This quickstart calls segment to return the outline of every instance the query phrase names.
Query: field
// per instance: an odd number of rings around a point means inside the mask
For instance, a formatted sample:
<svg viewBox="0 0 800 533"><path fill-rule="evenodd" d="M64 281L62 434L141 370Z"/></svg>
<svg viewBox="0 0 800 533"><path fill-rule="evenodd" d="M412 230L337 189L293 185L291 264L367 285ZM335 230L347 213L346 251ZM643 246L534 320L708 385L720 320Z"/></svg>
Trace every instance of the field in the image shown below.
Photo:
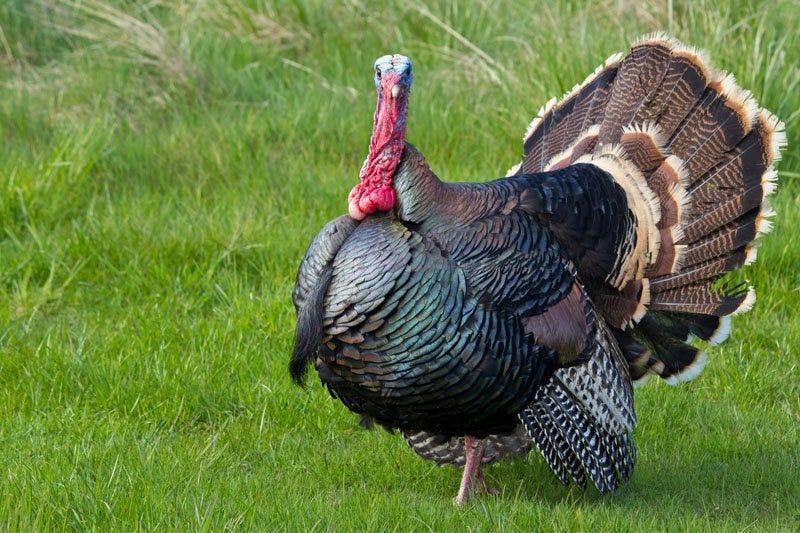
<svg viewBox="0 0 800 533"><path fill-rule="evenodd" d="M0 530L78 529L503 530L800 530L800 249L796 240L800 224L800 1L639 2L600 0L593 2L410 2L225 0L213 1L7 0L0 5ZM415 61L408 136L444 180L484 180L500 176L521 156L521 136L543 102L572 88L608 56L657 28L708 51L718 67L735 72L740 83L786 122L789 145L781 162L774 231L765 240L756 263L739 276L754 283L760 298L750 314L735 319L732 338L709 352L709 363L700 378L675 388L653 380L637 392L639 461L632 481L612 497L561 485L537 456L488 468L487 476L504 494L457 509L452 503L461 472L421 462L397 435L361 429L353 416L314 381L306 391L291 385L287 370L295 320L290 298L298 263L311 238L326 221L342 213L367 149L374 103L372 63L379 55L400 50Z"/></svg>

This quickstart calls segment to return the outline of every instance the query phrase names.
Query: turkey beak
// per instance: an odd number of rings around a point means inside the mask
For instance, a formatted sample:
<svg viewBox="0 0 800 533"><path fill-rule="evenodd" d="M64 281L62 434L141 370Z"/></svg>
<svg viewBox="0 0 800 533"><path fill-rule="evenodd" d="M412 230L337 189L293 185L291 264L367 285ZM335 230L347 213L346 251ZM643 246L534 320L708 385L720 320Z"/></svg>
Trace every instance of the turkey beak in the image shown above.
<svg viewBox="0 0 800 533"><path fill-rule="evenodd" d="M400 88L399 84L396 84L392 86L391 90L391 94L392 98L396 98L400 92Z"/></svg>

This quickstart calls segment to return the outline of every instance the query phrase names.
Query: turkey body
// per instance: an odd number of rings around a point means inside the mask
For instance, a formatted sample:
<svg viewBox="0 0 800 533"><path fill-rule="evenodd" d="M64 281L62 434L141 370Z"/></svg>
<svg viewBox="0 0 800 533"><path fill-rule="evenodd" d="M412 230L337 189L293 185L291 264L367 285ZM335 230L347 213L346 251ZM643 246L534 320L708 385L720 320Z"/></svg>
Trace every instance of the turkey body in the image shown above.
<svg viewBox="0 0 800 533"><path fill-rule="evenodd" d="M448 207L416 216L416 224L390 213L370 217L358 224L348 224L347 219L334 221L331 225L348 234L331 259L330 280L319 278L312 290L323 291L322 347L314 362L324 384L352 410L370 416L387 427L434 431L447 435L477 435L512 431L518 423L517 415L532 399L539 384L553 372L559 360L556 351L539 344L525 324L525 317L542 313L574 291L576 273L557 239L518 204L525 181L511 178L488 184L443 184L430 174L426 176L437 187L428 193L449 200L443 203L419 196L419 205ZM421 160L410 145L399 164L400 186L406 168ZM309 256L321 257L325 253L313 246L308 251ZM298 286L313 286L313 280Z"/></svg>
<svg viewBox="0 0 800 533"><path fill-rule="evenodd" d="M655 374L672 384L696 377L706 360L702 347L720 343L730 332L730 316L750 309L755 298L751 287L721 284L723 275L755 260L759 236L770 229L768 195L775 189L775 163L786 140L782 124L725 74L713 70L697 52L659 34L641 39L626 56L614 55L561 101L544 107L525 135L523 161L505 177L483 183L445 183L438 179L420 153L404 138L412 66L405 56L385 56L376 62L377 108L369 155L349 200L349 213L328 223L312 241L299 268L293 297L298 319L290 372L300 383L310 362L331 394L352 410L389 428L399 428L417 454L441 464L466 465L457 503L464 503L468 489L484 484L479 465L536 447L561 481L586 486L587 476L601 492L612 492L631 477L635 461L633 384Z"/></svg>

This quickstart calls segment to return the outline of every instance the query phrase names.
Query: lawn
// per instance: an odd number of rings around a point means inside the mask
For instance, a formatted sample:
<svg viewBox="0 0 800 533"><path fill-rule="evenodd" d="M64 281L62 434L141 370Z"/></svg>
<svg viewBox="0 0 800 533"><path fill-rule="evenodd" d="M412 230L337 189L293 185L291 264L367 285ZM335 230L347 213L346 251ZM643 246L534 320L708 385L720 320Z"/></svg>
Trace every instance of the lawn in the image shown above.
<svg viewBox="0 0 800 533"><path fill-rule="evenodd" d="M622 0L526 2L317 1L225 0L213 1L7 0L0 5L0 529L130 529L589 530L798 530L800 524L800 248L796 240L800 222L800 1L643 3ZM504 494L457 509L451 504L461 473L420 461L397 435L360 429L354 416L313 381L307 391L291 385L287 369L295 320L290 298L297 266L310 239L325 222L343 212L367 150L374 103L372 61L384 53L400 51L415 61L408 136L444 180L484 180L500 176L521 156L521 135L541 104L577 84L612 52L625 50L632 39L658 28L709 52L717 66L730 71L786 124L789 144L781 162L774 231L763 242L758 261L739 276L755 284L759 298L753 312L735 319L732 338L709 353L709 364L698 379L675 388L653 380L637 392L639 461L632 481L612 497L561 485L537 455L488 468L487 476Z"/></svg>

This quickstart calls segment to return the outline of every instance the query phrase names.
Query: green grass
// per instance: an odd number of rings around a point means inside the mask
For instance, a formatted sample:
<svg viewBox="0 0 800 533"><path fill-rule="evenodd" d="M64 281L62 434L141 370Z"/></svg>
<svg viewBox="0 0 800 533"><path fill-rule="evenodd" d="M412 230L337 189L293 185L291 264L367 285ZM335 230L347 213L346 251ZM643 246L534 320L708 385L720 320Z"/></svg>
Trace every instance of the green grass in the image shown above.
<svg viewBox="0 0 800 533"><path fill-rule="evenodd" d="M338 3L255 0L122 2L8 0L0 5L0 459L0 528L5 529L229 529L641 530L670 529L800 529L800 317L800 248L795 241L800 224L800 2L784 0L765 2L640 3L607 0L527 6L524 2L383 2L380 8L359 0ZM315 384L305 391L291 385L286 367L295 322L290 297L297 265L309 241L323 223L346 210L346 198L366 153L373 109L372 61L387 51L402 51L416 62L408 135L444 180L482 180L502 175L521 155L520 137L542 102L567 90L639 35L658 28L711 53L716 65L731 71L786 123L789 143L782 162L775 229L743 276L755 283L760 299L751 313L735 320L732 338L711 351L707 368L697 380L676 388L652 381L637 392L639 461L633 480L612 498L561 486L537 456L489 468L488 477L504 494L456 509L452 503L460 472L419 461L397 435L360 430L354 417Z"/></svg>

